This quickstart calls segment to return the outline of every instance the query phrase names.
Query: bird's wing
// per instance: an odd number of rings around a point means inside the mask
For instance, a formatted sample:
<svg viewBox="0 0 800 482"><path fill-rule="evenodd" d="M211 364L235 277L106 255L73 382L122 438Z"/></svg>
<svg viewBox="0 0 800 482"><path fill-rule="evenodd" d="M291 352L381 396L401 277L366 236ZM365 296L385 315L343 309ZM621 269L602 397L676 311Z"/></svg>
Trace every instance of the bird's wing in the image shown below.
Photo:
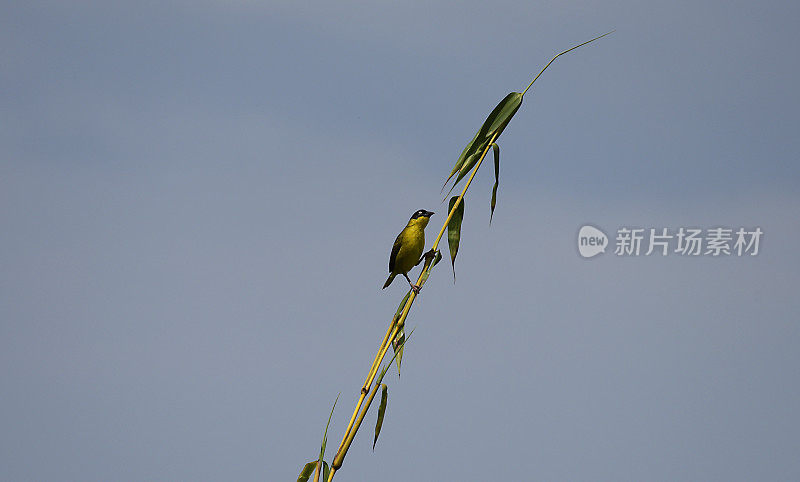
<svg viewBox="0 0 800 482"><path fill-rule="evenodd" d="M394 272L395 263L396 259L401 247L401 235L398 235L395 241L390 255L389 264L389 271L390 273Z"/></svg>

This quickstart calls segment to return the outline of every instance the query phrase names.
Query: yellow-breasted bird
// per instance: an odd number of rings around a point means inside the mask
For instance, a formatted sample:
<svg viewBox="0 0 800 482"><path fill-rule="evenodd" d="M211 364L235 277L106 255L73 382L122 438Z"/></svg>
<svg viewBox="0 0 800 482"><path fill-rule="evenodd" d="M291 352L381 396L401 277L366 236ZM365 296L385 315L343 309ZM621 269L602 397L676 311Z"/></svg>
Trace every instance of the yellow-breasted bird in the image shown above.
<svg viewBox="0 0 800 482"><path fill-rule="evenodd" d="M406 278L412 290L418 293L420 288L411 282L407 273L421 261L425 244L424 229L427 226L429 218L435 213L422 209L415 212L411 217L406 226L397 237L395 241L390 255L389 264L389 270L390 274L383 288L390 286L396 275L401 274Z"/></svg>

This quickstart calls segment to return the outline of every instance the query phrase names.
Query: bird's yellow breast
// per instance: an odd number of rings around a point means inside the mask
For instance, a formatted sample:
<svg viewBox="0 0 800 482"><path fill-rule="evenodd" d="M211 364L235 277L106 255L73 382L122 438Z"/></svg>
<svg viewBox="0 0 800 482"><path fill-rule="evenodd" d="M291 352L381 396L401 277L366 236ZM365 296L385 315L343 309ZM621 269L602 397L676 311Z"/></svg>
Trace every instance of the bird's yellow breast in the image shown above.
<svg viewBox="0 0 800 482"><path fill-rule="evenodd" d="M425 246L424 227L427 222L423 223L410 223L399 235L401 245L399 250L395 259L394 273L406 273L412 269L417 263L422 255Z"/></svg>

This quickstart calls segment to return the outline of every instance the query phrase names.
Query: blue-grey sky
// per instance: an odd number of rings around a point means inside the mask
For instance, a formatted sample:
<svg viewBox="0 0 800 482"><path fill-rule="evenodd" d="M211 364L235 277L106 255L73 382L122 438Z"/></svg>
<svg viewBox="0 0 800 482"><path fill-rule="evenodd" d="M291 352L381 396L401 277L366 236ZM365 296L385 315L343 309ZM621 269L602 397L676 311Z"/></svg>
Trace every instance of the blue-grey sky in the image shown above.
<svg viewBox="0 0 800 482"><path fill-rule="evenodd" d="M302 464L315 457L330 405L341 391L328 440L337 445L378 343L404 291L401 281L381 292L391 242L414 210L436 210L428 232L429 243L444 220L439 189L460 151L498 100L522 88L555 53L614 28L616 33L559 58L526 95L524 104L501 138L501 182L493 225L488 228L491 164L482 169L468 195L456 285L446 263L435 270L407 321L416 330L406 350L402 377L389 376L388 412L377 448L371 451L374 414L369 415L336 481L472 480L800 480L800 298L800 226L799 5L795 2L288 2L220 1L86 2L11 2L0 11L0 480L294 480ZM764 233L758 257L578 257L575 236L585 222L613 233L619 227L761 227Z"/></svg>

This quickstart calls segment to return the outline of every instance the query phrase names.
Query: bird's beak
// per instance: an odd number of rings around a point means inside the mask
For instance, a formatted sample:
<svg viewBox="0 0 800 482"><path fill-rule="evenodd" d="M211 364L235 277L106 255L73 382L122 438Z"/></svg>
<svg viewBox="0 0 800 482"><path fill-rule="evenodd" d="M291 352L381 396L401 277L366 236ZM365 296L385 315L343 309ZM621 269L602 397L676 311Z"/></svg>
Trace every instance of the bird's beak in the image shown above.
<svg viewBox="0 0 800 482"><path fill-rule="evenodd" d="M426 216L430 217L431 216L436 213L430 211L426 211Z"/></svg>

